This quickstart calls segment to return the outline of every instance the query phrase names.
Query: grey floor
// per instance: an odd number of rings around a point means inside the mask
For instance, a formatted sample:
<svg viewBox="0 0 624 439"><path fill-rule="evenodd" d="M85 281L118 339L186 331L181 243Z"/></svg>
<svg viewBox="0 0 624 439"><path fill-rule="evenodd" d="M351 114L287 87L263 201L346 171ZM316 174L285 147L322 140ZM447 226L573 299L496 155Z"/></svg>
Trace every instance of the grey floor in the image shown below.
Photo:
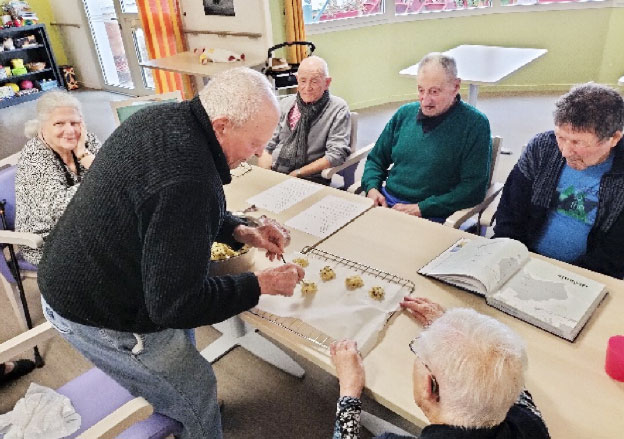
<svg viewBox="0 0 624 439"><path fill-rule="evenodd" d="M225 438L330 438L338 390L335 378L302 359L295 357L306 370L306 377L302 380L291 377L259 360L242 348L237 348L215 363L214 368L218 378L220 397L226 401L223 419ZM536 133L551 128L553 106L556 96L547 95L525 96L481 96L478 106L490 119L493 134L503 136L504 146L511 149L512 154L500 158L495 174L497 181L503 181L516 160L521 147ZM25 392L31 381L54 388L58 387L91 367L90 363L58 336L40 347L47 363L45 367L16 382L0 387L0 413L8 412ZM74 93L83 103L87 127L103 140L114 130L114 124L109 101L127 99L120 95L98 91L80 91ZM22 133L23 123L34 115L34 101L0 110L0 159L19 150L25 141ZM389 104L358 111L360 115L358 146L363 146L375 140L399 104ZM0 292L0 341L6 340L19 332L7 298ZM369 399L365 399L365 408L413 433L418 429ZM33 310L35 323L43 321L35 280L27 280L28 300ZM218 338L219 333L211 327L202 327L197 330L199 348ZM364 438L372 437L365 431Z"/></svg>

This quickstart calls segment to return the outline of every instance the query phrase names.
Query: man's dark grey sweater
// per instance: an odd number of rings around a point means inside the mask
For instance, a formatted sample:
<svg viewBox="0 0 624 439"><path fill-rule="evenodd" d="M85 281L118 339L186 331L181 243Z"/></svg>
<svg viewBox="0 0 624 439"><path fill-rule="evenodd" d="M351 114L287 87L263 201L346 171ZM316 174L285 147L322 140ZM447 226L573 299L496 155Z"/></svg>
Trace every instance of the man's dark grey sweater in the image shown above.
<svg viewBox="0 0 624 439"><path fill-rule="evenodd" d="M136 113L114 132L105 143L70 204L47 240L38 274L38 282L43 296L49 305L62 316L77 323L129 332L151 332L166 328L191 328L224 320L256 305L260 294L257 278L251 273L233 276L209 277L211 246L214 240L234 245L232 234L239 221L226 212L223 185L231 181L226 159L212 129L210 121L198 98L191 101L153 106Z"/></svg>

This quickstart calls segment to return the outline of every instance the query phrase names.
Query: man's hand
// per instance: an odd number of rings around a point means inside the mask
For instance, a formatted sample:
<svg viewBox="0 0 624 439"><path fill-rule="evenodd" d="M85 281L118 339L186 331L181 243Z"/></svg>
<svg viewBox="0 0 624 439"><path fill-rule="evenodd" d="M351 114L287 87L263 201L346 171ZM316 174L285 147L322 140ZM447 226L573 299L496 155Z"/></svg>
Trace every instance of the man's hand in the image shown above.
<svg viewBox="0 0 624 439"><path fill-rule="evenodd" d="M277 257L283 254L285 248L290 242L290 237L289 232L285 228L275 221L266 217L260 226L256 227L252 227L241 225L236 227L234 231L234 238L238 241L253 247L265 249L267 257L272 261Z"/></svg>
<svg viewBox="0 0 624 439"><path fill-rule="evenodd" d="M271 169L272 163L272 155L268 151L264 150L261 155L258 159L258 161L257 165L260 167L267 169Z"/></svg>
<svg viewBox="0 0 624 439"><path fill-rule="evenodd" d="M421 217L422 215L420 210L418 204L406 204L396 203L392 208L394 209L414 216Z"/></svg>
<svg viewBox="0 0 624 439"><path fill-rule="evenodd" d="M369 198L373 200L375 206L378 206L387 207L386 199L385 198L381 193L380 191L374 188L373 188L368 191L367 196Z"/></svg>
<svg viewBox="0 0 624 439"><path fill-rule="evenodd" d="M287 175L294 177L300 177L301 173L300 174L300 169L297 169L292 171Z"/></svg>
<svg viewBox="0 0 624 439"><path fill-rule="evenodd" d="M79 157L86 152L88 152L86 148L86 136L87 132L85 124L83 120L80 125L81 130L81 134L79 139L74 150L74 154L78 157Z"/></svg>
<svg viewBox="0 0 624 439"><path fill-rule="evenodd" d="M400 304L400 306L408 311L423 327L427 327L443 314L445 310L442 306L423 297L417 298L413 298L406 296Z"/></svg>
<svg viewBox="0 0 624 439"><path fill-rule="evenodd" d="M332 362L336 369L336 374L339 380L340 390L340 396L360 397L365 383L365 373L361 356L357 348L356 342L351 340L341 340L343 341L333 342L330 346L330 353Z"/></svg>
<svg viewBox="0 0 624 439"><path fill-rule="evenodd" d="M254 273L257 277L260 286L261 294L273 295L292 296L296 285L300 281L304 278L305 272L300 266L292 263L288 263L274 268L267 269Z"/></svg>

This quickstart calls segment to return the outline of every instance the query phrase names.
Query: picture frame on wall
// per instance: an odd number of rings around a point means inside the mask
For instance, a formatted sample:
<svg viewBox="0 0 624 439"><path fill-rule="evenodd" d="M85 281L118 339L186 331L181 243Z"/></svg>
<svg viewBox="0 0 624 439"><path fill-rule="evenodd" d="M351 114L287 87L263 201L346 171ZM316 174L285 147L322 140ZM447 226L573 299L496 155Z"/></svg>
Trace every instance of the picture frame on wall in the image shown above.
<svg viewBox="0 0 624 439"><path fill-rule="evenodd" d="M205 15L230 16L235 16L234 4L234 0L203 0L204 8Z"/></svg>

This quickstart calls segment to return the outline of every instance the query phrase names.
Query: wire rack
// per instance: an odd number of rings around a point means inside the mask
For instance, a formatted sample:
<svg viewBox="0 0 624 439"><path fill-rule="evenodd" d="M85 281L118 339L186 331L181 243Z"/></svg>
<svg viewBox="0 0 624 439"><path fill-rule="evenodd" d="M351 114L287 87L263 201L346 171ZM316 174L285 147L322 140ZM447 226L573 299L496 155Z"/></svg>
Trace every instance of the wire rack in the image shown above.
<svg viewBox="0 0 624 439"><path fill-rule="evenodd" d="M252 171L253 169L251 165L250 165L246 162L242 162L239 166L229 171L232 177L232 178L236 178L241 177L246 174Z"/></svg>
<svg viewBox="0 0 624 439"><path fill-rule="evenodd" d="M255 308L249 311L256 316L271 323L308 342L317 347L324 349L328 349L330 344L335 340L299 319L290 317L281 317ZM305 247L301 253L346 267L353 271L368 275L385 281L399 285L406 290L406 295L411 295L415 288L415 284L411 281L366 265L358 263L342 257L311 247ZM394 313L389 314L386 320L386 325Z"/></svg>

